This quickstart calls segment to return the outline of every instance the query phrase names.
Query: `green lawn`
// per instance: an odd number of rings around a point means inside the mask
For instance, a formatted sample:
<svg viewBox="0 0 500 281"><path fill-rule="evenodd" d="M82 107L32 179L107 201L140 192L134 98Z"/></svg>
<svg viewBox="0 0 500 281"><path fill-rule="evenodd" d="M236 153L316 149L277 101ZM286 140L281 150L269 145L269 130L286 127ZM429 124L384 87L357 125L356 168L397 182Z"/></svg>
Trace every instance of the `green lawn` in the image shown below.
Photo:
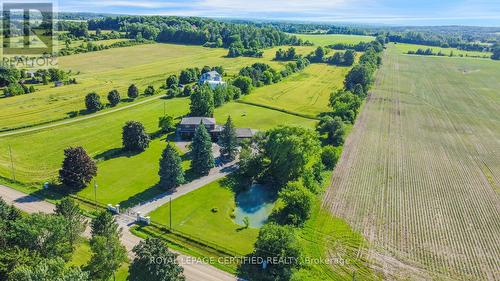
<svg viewBox="0 0 500 281"><path fill-rule="evenodd" d="M139 86L141 93L148 84L154 84L157 88L163 84L166 77L171 74L178 74L183 69L190 67L197 67L222 65L230 75L237 73L242 67L257 62L266 62L280 70L285 62L272 61L277 48L266 50L263 58L226 58L227 50L206 48L199 46L192 46L168 44L149 44L138 46L119 48L62 57L58 59L59 67L65 70L71 70L73 74L80 73L76 77L78 84L59 87L36 85L37 91L32 94L0 99L0 130L37 124L65 118L85 108L84 97L87 93L96 91L101 96L101 100L106 103L107 92L116 88L121 94L122 98L126 96L128 86L133 83ZM297 48L298 53L305 54L310 52L315 48L305 46Z"/></svg>
<svg viewBox="0 0 500 281"><path fill-rule="evenodd" d="M150 134L158 130L157 120L163 113L164 105L168 114L177 117L187 114L189 110L189 101L186 97L167 100L157 100L122 111L71 124L29 133L0 138L0 176L12 178L8 145L12 146L12 153L17 180L27 183L42 183L48 180L55 180L63 158L63 149L72 146L83 146L91 156L98 158L108 154L107 161L99 161L97 182L99 186L96 199L103 204L126 202L131 203L159 192L154 186L158 182L157 167L161 152L166 144L163 138L153 140L150 146L145 152L135 155L127 155L121 154L121 131L124 124L130 120L135 120L143 123ZM311 127L315 126L316 121L260 107L241 104L234 102L217 109L215 116L219 123L224 123L228 115L232 116L236 125L240 127L249 127L260 130L264 130L284 124ZM93 200L94 196L92 188L86 188L78 194ZM184 162L186 169L189 163Z"/></svg>
<svg viewBox="0 0 500 281"><path fill-rule="evenodd" d="M318 46L324 46L331 45L337 43L352 44L356 44L362 42L368 42L372 41L376 38L372 36L354 35L332 34L318 34L320 35L312 34L292 34L304 40L307 40Z"/></svg>
<svg viewBox="0 0 500 281"><path fill-rule="evenodd" d="M63 149L72 146L83 146L90 155L94 156L108 152L121 147L121 134L123 125L130 120L142 122L150 134L158 130L158 119L163 113L164 104L167 109L168 114L177 117L188 113L189 100L185 98L166 100L158 100L119 112L49 129L8 137L0 138L0 176L11 177L10 159L8 153L8 145L11 145L16 175L16 179L26 183L41 182L51 179L55 179L63 159ZM100 166L105 164L101 161L98 172L101 176ZM125 157L117 159L128 159Z"/></svg>
<svg viewBox="0 0 500 281"><path fill-rule="evenodd" d="M302 71L291 76L279 83L256 89L249 95L244 97L242 100L288 110L293 112L315 116L321 113L329 110L329 98L331 93L336 89L341 89L343 86L343 80L349 69L348 67L337 67L324 64L312 64Z"/></svg>
<svg viewBox="0 0 500 281"><path fill-rule="evenodd" d="M149 147L142 153L131 155L127 155L116 149L118 155L114 158L104 161L98 163L98 175L95 179L99 185L95 194L94 189L92 184L78 193L77 195L93 200L97 197L97 201L106 204L119 204L125 208L137 205L137 204L165 191L156 185L159 181L158 171L159 169L159 161L161 154L167 143L165 136L152 141ZM188 160L184 160L183 165L185 170L189 169L190 163Z"/></svg>
<svg viewBox="0 0 500 281"><path fill-rule="evenodd" d="M428 48L432 49L434 53L438 53L440 51L446 55L449 55L452 51L454 56L464 56L483 57L490 58L492 54L491 52L487 52L471 51L460 50L456 48L444 48L432 46L422 45L410 44L400 43L395 44L390 44L395 46L397 50L405 54L409 51L416 51L419 49L428 49Z"/></svg>
<svg viewBox="0 0 500 281"><path fill-rule="evenodd" d="M231 215L235 207L235 193L227 187L221 186L221 181L217 181L197 190L178 198L172 202L172 225L173 229L215 244L222 246L242 255L250 253L253 249L253 245L256 240L258 233L258 229L243 229L232 220ZM149 214L152 220L161 224L169 225L169 213L170 205L168 203ZM212 208L217 208L218 212L211 212Z"/></svg>

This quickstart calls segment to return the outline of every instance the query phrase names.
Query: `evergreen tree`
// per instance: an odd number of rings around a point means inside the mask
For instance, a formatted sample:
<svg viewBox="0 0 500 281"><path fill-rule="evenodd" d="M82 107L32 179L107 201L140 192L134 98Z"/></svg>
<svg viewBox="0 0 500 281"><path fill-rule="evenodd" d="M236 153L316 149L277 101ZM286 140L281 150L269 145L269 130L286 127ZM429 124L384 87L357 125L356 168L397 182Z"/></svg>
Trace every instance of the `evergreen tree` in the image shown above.
<svg viewBox="0 0 500 281"><path fill-rule="evenodd" d="M85 218L81 213L79 205L75 203L72 199L67 197L56 204L55 214L60 215L66 218L67 222L67 232L70 239L69 240L72 247L77 240L84 231L86 226L86 222Z"/></svg>
<svg viewBox="0 0 500 281"><path fill-rule="evenodd" d="M196 130L191 147L192 163L192 168L195 173L199 175L206 175L215 165L214 158L212 152L212 145L211 138L207 130L203 124L200 124Z"/></svg>
<svg viewBox="0 0 500 281"><path fill-rule="evenodd" d="M182 168L182 161L176 149L172 146L169 143L164 150L161 158L159 164L160 168L158 173L160 177L160 184L162 188L169 190L177 187L184 182L184 172Z"/></svg>
<svg viewBox="0 0 500 281"><path fill-rule="evenodd" d="M231 161L235 159L237 155L238 149L238 142L234 125L230 116L229 116L224 126L224 129L219 137L219 142L221 155L228 160Z"/></svg>

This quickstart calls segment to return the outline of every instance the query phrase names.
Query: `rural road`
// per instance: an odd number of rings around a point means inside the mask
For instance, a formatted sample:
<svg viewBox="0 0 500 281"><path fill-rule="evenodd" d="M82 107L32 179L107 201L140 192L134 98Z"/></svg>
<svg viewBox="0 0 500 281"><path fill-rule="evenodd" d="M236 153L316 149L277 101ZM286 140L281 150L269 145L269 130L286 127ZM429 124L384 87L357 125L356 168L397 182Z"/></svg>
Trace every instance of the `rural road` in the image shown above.
<svg viewBox="0 0 500 281"><path fill-rule="evenodd" d="M204 263L190 262L193 259L185 255L179 254L178 259L184 269L184 273L186 280L197 281L230 281L238 280L236 277L230 274ZM28 213L36 213L40 212L45 213L52 213L56 206L52 204L30 195L27 195L14 189L1 185L0 186L0 197L8 203ZM117 223L123 228L121 242L127 249L130 255L133 247L139 243L141 239L130 232L129 228L133 219L132 217L125 215L116 216ZM85 237L90 238L90 231L87 229L84 234Z"/></svg>
<svg viewBox="0 0 500 281"><path fill-rule="evenodd" d="M160 94L151 98L145 99L122 107L111 109L107 111L92 114L81 117L72 118L67 120L60 121L54 122L49 124L36 126L23 129L19 129L2 133L0 133L0 138L10 136L22 134L51 128L74 123L102 116L120 111L141 105L164 97L165 96Z"/></svg>

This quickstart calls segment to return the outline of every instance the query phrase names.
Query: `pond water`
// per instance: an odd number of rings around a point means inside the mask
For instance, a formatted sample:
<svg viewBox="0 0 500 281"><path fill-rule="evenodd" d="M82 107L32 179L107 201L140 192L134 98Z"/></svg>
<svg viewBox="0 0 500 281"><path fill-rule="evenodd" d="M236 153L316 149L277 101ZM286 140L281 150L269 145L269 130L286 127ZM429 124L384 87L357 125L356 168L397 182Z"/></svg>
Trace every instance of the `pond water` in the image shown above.
<svg viewBox="0 0 500 281"><path fill-rule="evenodd" d="M273 209L276 199L274 192L264 185L255 184L251 186L249 190L239 193L236 197L236 208L234 212L235 216L235 222L240 225L244 226L244 218L249 217L249 226L255 228L261 227L267 220Z"/></svg>

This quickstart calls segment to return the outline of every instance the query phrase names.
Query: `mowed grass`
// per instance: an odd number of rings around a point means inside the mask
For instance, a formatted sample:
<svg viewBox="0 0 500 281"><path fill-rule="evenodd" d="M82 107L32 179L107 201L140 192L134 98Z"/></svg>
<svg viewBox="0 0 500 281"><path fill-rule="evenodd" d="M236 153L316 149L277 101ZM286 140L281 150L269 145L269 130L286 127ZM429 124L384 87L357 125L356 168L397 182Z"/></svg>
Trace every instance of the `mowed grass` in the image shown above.
<svg viewBox="0 0 500 281"><path fill-rule="evenodd" d="M16 174L16 179L26 183L41 182L56 178L63 159L63 149L72 146L83 146L91 156L101 155L118 149L122 146L121 137L123 125L128 121L133 120L138 121L144 124L148 133L158 132L158 118L163 115L164 106L171 116L178 117L186 114L189 110L189 101L186 97L168 100L158 100L122 111L66 125L29 133L0 138L0 145L2 153L0 153L0 172L1 176L12 178L10 162L7 145L11 145ZM105 162L99 162L99 176L105 176L105 172L101 171L100 166ZM116 177L123 177L132 175L124 173ZM116 169L120 170L119 164ZM145 162L150 165L154 164ZM158 160L150 160L154 162Z"/></svg>
<svg viewBox="0 0 500 281"><path fill-rule="evenodd" d="M188 113L189 109L189 98L178 98L166 100L157 100L125 110L70 124L33 132L0 138L0 176L12 179L9 145L12 149L12 156L17 180L27 183L42 183L48 180L56 180L59 168L62 162L64 149L71 146L83 146L92 157L109 159L98 163L98 187L97 200L102 203L118 203L123 201L139 199L138 194L145 196L150 192L159 192L153 188L158 180L156 167L162 151L166 144L164 137L153 140L149 148L144 153L133 155L123 154L120 150L122 145L121 138L122 128L126 121L133 120L142 122L145 126L148 133L154 133L158 131L158 118L163 115L164 107L168 114L177 118ZM232 102L216 109L215 116L220 124L224 123L230 114L238 127L248 127L260 130L266 130L279 125L286 124L313 128L317 121L259 107ZM93 191L90 187L81 191L79 195L94 199Z"/></svg>
<svg viewBox="0 0 500 281"><path fill-rule="evenodd" d="M259 130L267 130L281 125L300 126L308 128L313 128L317 122L316 120L301 117L257 106L239 103L237 102L231 102L220 108L217 108L214 115L218 122L222 124L230 116L237 127L248 128Z"/></svg>
<svg viewBox="0 0 500 281"><path fill-rule="evenodd" d="M351 44L356 44L362 42L368 42L372 41L376 38L372 36L356 35L332 34L321 34L317 35L313 34L292 34L304 40L307 40L318 46L325 46L334 44L338 43Z"/></svg>
<svg viewBox="0 0 500 281"><path fill-rule="evenodd" d="M393 44L396 48L399 51L406 54L409 51L416 51L419 49L425 50L429 48L435 53L441 52L447 56L449 56L452 51L454 56L473 57L490 58L492 54L491 52L468 51L464 50L460 50L456 48L445 48L432 46L412 44L398 43L397 44Z"/></svg>
<svg viewBox="0 0 500 281"><path fill-rule="evenodd" d="M331 186L327 192L324 205L336 216L345 219L355 230L363 233L368 240L373 251L369 259L387 274L386 279L451 280L494 280L498 273L500 218L500 154L500 94L500 64L493 60L416 56L403 55L392 43L384 54L383 65L377 74L377 81L346 143L342 157L335 170Z"/></svg>
<svg viewBox="0 0 500 281"><path fill-rule="evenodd" d="M329 110L329 97L332 92L343 87L343 83L345 76L350 68L346 67L337 67L324 64L312 64L301 72L292 75L279 83L256 89L249 95L245 97L241 100L264 105L299 113L314 116Z"/></svg>
<svg viewBox="0 0 500 281"><path fill-rule="evenodd" d="M284 62L273 61L277 48L266 50L263 58L226 58L227 50L206 48L199 46L192 46L168 44L147 44L147 45L119 48L62 57L58 59L59 67L65 70L71 70L79 84L60 87L38 85L34 86L39 90L32 94L0 99L0 130L4 130L43 123L67 118L76 112L85 109L84 99L85 95L91 92L97 92L101 97L102 102L107 103L106 94L113 89L117 89L123 98L126 98L127 88L133 83L137 85L142 93L147 85L153 85L157 88L163 85L167 76L173 74L179 74L181 70L190 67L197 67L222 65L229 75L234 75L243 67L258 62L265 62L278 69L283 67ZM297 47L298 53L306 54L312 51L313 47Z"/></svg>
<svg viewBox="0 0 500 281"><path fill-rule="evenodd" d="M176 230L210 243L222 246L232 251L242 255L250 253L253 249L253 245L256 240L258 233L258 229L251 228L245 229L235 223L231 217L236 206L235 199L235 193L227 187L222 186L220 181L216 181L197 190L189 193L172 201L172 228ZM169 226L170 210L170 203L167 203L149 214L152 220L164 225ZM214 207L218 210L215 212L211 211Z"/></svg>

